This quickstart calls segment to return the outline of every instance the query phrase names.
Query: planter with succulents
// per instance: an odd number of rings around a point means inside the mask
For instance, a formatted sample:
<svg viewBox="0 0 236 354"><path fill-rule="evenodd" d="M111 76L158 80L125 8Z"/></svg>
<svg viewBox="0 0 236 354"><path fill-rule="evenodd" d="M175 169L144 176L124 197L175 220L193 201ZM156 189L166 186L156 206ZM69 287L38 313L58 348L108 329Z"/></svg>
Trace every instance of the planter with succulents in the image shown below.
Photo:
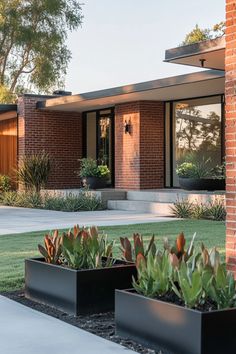
<svg viewBox="0 0 236 354"><path fill-rule="evenodd" d="M60 236L56 230L53 235L46 235L44 240L45 246L39 245L39 250L44 258L25 259L25 293L26 297L54 307L67 313L75 315L105 312L114 310L114 295L115 289L122 289L129 288L132 284L132 277L136 277L136 268L134 264L125 260L114 259L112 255L113 243L108 243L106 235L99 235L96 227L92 227L87 229L80 229L75 225L74 230Z"/></svg>
<svg viewBox="0 0 236 354"><path fill-rule="evenodd" d="M187 190L205 190L209 191L220 190L225 190L225 165L217 166L214 168L209 169L208 165L210 163L209 159L205 160L203 159L202 161L192 162L185 162L177 166L176 172L179 178L179 184L182 189Z"/></svg>
<svg viewBox="0 0 236 354"><path fill-rule="evenodd" d="M83 187L93 189L101 189L106 187L108 183L110 175L110 171L107 166L108 165L99 165L96 160L95 160L91 158L85 158L80 160L80 170L78 174L81 179L82 188Z"/></svg>
<svg viewBox="0 0 236 354"><path fill-rule="evenodd" d="M221 262L219 253L215 248L209 251L202 245L200 249L195 251L192 241L188 249L184 249L185 241L184 235L182 233L177 239L174 248L165 240L164 250L156 251L154 246L145 257L141 252L137 257L137 265L138 277L133 282L133 289L123 290L116 290L115 306L116 330L118 335L135 340L158 351L162 347L176 354L212 354L235 353L236 339L234 331L236 325L235 290L235 281L232 273L226 271L226 267Z"/></svg>

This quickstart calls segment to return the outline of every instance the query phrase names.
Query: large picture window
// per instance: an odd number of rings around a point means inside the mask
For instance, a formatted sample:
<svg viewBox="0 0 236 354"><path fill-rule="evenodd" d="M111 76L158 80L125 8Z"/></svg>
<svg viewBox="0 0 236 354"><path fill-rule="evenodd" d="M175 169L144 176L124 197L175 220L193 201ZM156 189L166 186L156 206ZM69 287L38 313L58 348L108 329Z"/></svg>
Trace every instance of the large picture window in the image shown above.
<svg viewBox="0 0 236 354"><path fill-rule="evenodd" d="M222 100L221 96L179 101L173 103L173 174L173 186L179 186L178 177L176 174L176 169L177 165L189 160L208 160L209 168L213 168L217 165L221 165L223 156L222 147Z"/></svg>

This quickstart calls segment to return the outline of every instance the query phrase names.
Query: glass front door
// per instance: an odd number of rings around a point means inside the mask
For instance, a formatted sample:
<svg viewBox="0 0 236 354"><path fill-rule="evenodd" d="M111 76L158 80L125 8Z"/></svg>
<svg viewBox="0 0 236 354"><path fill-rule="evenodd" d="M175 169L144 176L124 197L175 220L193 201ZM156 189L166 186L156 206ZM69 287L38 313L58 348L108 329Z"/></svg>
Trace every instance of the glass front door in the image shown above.
<svg viewBox="0 0 236 354"><path fill-rule="evenodd" d="M114 126L114 114L113 109L106 109L97 111L85 113L86 140L85 156L90 157L97 160L97 163L107 165L111 172L111 177L108 185L113 186L114 184Z"/></svg>

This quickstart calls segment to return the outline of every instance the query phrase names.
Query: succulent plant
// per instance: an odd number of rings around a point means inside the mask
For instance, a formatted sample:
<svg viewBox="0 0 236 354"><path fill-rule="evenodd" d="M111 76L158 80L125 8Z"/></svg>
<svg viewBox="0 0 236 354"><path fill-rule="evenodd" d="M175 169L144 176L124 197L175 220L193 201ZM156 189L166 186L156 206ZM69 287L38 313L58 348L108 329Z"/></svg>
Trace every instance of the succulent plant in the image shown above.
<svg viewBox="0 0 236 354"><path fill-rule="evenodd" d="M43 256L44 257L46 262L48 263L55 264L59 264L60 262L60 257L62 253L61 238L59 235L58 230L53 231L53 235L47 234L44 237L44 248L43 246L39 244L38 247L39 251Z"/></svg>
<svg viewBox="0 0 236 354"><path fill-rule="evenodd" d="M151 250L153 255L154 254L156 253L156 248L154 240L154 234L151 238L147 246L145 248L145 246L142 235L138 233L134 233L133 236L133 246L132 244L127 237L120 237L120 241L122 254L123 259L130 262L136 262L138 255L141 254L145 259Z"/></svg>
<svg viewBox="0 0 236 354"><path fill-rule="evenodd" d="M73 230L69 230L67 234L65 232L62 237L62 250L65 260L69 266L75 269L89 269L105 267L112 265L113 261L112 256L113 243L108 243L106 235L99 235L98 230L95 226L91 227L87 229L83 228L81 230L77 224Z"/></svg>

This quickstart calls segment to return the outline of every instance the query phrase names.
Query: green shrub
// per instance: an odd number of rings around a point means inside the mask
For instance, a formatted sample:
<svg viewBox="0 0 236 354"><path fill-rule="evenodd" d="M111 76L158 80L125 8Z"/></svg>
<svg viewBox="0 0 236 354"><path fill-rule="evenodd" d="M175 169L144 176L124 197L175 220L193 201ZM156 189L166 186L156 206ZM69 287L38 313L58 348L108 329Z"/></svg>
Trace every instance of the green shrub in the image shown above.
<svg viewBox="0 0 236 354"><path fill-rule="evenodd" d="M224 221L226 218L226 210L225 205L223 201L219 199L217 199L214 201L206 203L206 204L194 202L194 203L189 202L186 198L181 200L177 200L170 208L174 217L181 218L206 219L210 219L218 221Z"/></svg>
<svg viewBox="0 0 236 354"><path fill-rule="evenodd" d="M85 190L86 191L81 191L78 195L74 195L70 193L65 196L61 195L45 195L44 200L44 209L70 212L85 211L90 211L99 210L103 208L101 199L89 191Z"/></svg>
<svg viewBox="0 0 236 354"><path fill-rule="evenodd" d="M209 203L207 210L207 216L212 219L218 221L224 221L226 218L226 209L225 204L222 200L218 199L217 199L214 201Z"/></svg>
<svg viewBox="0 0 236 354"><path fill-rule="evenodd" d="M51 168L51 163L49 154L44 152L35 154L25 156L20 160L17 172L18 181L23 184L26 190L31 190L39 193L41 189L45 186L48 180L50 174Z"/></svg>
<svg viewBox="0 0 236 354"><path fill-rule="evenodd" d="M15 206L27 208L43 208L42 199L40 193L28 191L24 192L18 192L17 197L15 202Z"/></svg>
<svg viewBox="0 0 236 354"><path fill-rule="evenodd" d="M183 200L177 200L174 204L174 205L170 207L171 211L172 211L173 215L174 216L178 218L190 218L192 215L193 204L186 199L181 199Z"/></svg>
<svg viewBox="0 0 236 354"><path fill-rule="evenodd" d="M92 177L98 177L102 178L109 177L110 173L110 171L107 166L108 165L98 165L96 160L95 160L91 158L84 158L80 160L79 160L81 165L80 166L80 170L78 174L81 178Z"/></svg>
<svg viewBox="0 0 236 354"><path fill-rule="evenodd" d="M17 204L18 197L18 193L15 191L9 191L7 192L3 192L0 196L0 202L2 205L9 206L16 206Z"/></svg>
<svg viewBox="0 0 236 354"><path fill-rule="evenodd" d="M5 175L0 175L0 192L7 192L11 190L11 178L9 176Z"/></svg>

